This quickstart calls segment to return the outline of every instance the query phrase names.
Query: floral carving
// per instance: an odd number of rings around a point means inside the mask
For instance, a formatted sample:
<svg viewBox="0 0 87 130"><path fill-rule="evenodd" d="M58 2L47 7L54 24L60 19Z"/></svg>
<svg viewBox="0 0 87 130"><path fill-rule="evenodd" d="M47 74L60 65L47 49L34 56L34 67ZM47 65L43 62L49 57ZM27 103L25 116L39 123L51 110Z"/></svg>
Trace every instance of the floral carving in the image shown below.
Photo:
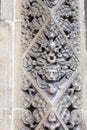
<svg viewBox="0 0 87 130"><path fill-rule="evenodd" d="M58 120L54 112L51 112L46 120L46 122L44 122L43 126L38 130L58 130L56 129L60 130L64 130L61 124Z"/></svg>
<svg viewBox="0 0 87 130"><path fill-rule="evenodd" d="M23 111L22 115L22 119L24 123L27 127L28 124L30 128L33 129L35 128L44 116L45 112L46 114L47 109L47 105L45 101L44 100L36 90L26 77L25 75L23 78L23 84L22 89L25 93L26 94L22 96L22 101L23 105L26 109Z"/></svg>
<svg viewBox="0 0 87 130"><path fill-rule="evenodd" d="M23 50L27 50L26 49L29 45L32 40L39 31L42 26L47 18L47 15L45 10L37 1L33 0L25 0L24 4L23 2L22 5L22 10L21 14L23 18L24 21L22 23L22 28L21 32L22 34L21 38Z"/></svg>
<svg viewBox="0 0 87 130"><path fill-rule="evenodd" d="M76 48L76 53L80 53L79 52L78 48L79 49L78 43L79 45L79 18L78 20L79 14L78 1L76 0L65 0L64 3L59 7L61 8L57 8L55 12L55 16L59 25L61 26L67 37L70 41L74 48L75 50Z"/></svg>
<svg viewBox="0 0 87 130"><path fill-rule="evenodd" d="M73 51L68 45L65 39L55 24L51 21L43 32L41 36L37 39L35 43L27 54L24 59L24 67L27 71L33 78L37 83L40 88L45 89L45 91L52 95L56 93L58 89L60 83L66 82L72 76L73 72L77 69L78 65L78 60ZM51 29L49 25L52 25L52 27ZM54 30L55 28L55 32Z"/></svg>
<svg viewBox="0 0 87 130"><path fill-rule="evenodd" d="M57 105L58 109L57 108L58 112L63 120L64 120L65 123L70 130L72 129L76 130L80 130L80 122L81 124L80 113L78 112L78 108L79 110L81 106L80 94L81 88L80 77L77 77L74 81L66 91L59 102L58 103L58 107Z"/></svg>
<svg viewBox="0 0 87 130"><path fill-rule="evenodd" d="M22 100L24 109L22 115L22 120L25 126L22 130L81 130L81 120L79 110L81 107L81 80L78 74L79 72L79 58L77 54L79 51L79 43L80 45L79 36L79 23L78 12L79 10L78 5L78 1L74 0L65 0L60 2L60 0L25 0L22 4L22 9L21 13L23 18L21 33L22 34L21 41L24 55L23 56L23 68L25 73L23 79L23 83L22 90L24 93ZM49 15L49 20L48 18Z"/></svg>

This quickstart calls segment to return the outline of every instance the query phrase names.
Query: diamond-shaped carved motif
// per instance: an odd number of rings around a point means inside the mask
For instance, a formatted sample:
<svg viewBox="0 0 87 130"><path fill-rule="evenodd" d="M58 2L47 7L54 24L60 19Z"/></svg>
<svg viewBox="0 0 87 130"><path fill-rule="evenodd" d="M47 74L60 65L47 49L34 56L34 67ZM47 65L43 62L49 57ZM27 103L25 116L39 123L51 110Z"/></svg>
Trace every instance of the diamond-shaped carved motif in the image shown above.
<svg viewBox="0 0 87 130"><path fill-rule="evenodd" d="M52 97L53 96L57 93L58 90L63 89L61 86L69 80L72 76L75 70L77 69L78 65L78 60L73 51L67 43L66 39L64 37L60 31L55 23L51 21L51 22L48 23L48 27L47 25L46 28L38 38L35 42L34 44L26 55L24 59L24 67L29 74L35 81L40 88L47 94L48 94Z"/></svg>
<svg viewBox="0 0 87 130"><path fill-rule="evenodd" d="M53 111L48 115L48 116L44 122L39 130L64 130L64 129L62 125Z"/></svg>
<svg viewBox="0 0 87 130"><path fill-rule="evenodd" d="M25 125L24 129L29 130L81 130L81 120L79 110L81 107L81 80L78 75L79 69L79 58L77 54L78 50L76 51L77 45L78 47L80 43L79 38L79 28L78 9L79 11L77 0L28 0L23 3L22 17L24 15L24 22L22 26L22 46L24 50L23 57L23 71L24 73L22 90L25 93L22 99L24 108L24 112L22 114L22 119ZM49 15L49 20L48 18Z"/></svg>

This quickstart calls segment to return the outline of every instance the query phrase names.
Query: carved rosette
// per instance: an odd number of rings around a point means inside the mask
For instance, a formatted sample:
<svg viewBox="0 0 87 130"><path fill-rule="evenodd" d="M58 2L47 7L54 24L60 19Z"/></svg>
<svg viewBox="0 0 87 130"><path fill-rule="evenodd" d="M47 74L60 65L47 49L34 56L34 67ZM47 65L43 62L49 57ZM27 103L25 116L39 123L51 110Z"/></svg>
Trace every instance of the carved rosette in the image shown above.
<svg viewBox="0 0 87 130"><path fill-rule="evenodd" d="M81 118L79 112L81 105L81 80L79 72L79 58L77 54L79 52L78 48L80 44L79 37L79 27L78 10L79 12L78 4L76 0L26 0L22 5L22 9L21 13L23 17L24 22L22 24L22 28L21 35L22 33L23 63L23 69L24 73L23 80L22 90L24 93L22 100L24 108L22 115L22 120L24 124L24 130L81 130Z"/></svg>

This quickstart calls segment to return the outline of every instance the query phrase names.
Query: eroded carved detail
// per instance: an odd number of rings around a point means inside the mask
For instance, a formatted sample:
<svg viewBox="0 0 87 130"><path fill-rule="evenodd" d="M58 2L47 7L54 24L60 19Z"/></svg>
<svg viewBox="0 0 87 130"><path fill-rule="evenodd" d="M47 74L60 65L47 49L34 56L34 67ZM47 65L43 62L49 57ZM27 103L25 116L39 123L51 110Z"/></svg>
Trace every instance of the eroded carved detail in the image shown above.
<svg viewBox="0 0 87 130"><path fill-rule="evenodd" d="M55 18L56 18L59 25L61 26L67 37L70 41L76 51L76 53L79 53L79 41L80 43L79 38L79 14L78 1L76 0L65 0L65 2L59 7L61 8L57 8L55 11Z"/></svg>
<svg viewBox="0 0 87 130"><path fill-rule="evenodd" d="M27 126L27 125L32 129L36 128L36 127L41 120L44 116L47 110L47 104L41 96L36 90L34 87L29 81L26 77L27 76L23 76L23 84L22 89L25 93L26 94L22 96L22 101L23 105L25 108L25 109L22 114L22 119L25 125Z"/></svg>
<svg viewBox="0 0 87 130"><path fill-rule="evenodd" d="M29 45L32 40L39 31L42 26L46 20L47 19L47 15L45 10L37 1L33 0L24 0L26 1L22 3L22 10L21 14L23 18L24 21L22 23L22 28L21 32L22 34L21 38L23 50L27 50L26 49Z"/></svg>
<svg viewBox="0 0 87 130"><path fill-rule="evenodd" d="M69 130L73 129L74 130L81 130L81 126L80 125L81 121L80 112L77 110L80 109L81 105L81 98L80 100L81 96L80 98L81 88L81 80L79 76L73 81L73 82L70 86L66 91L58 103L57 108L57 110L61 117L62 118L69 129Z"/></svg>
<svg viewBox="0 0 87 130"><path fill-rule="evenodd" d="M57 117L54 112L51 112L44 123L39 130L64 130L64 129L61 124L58 120Z"/></svg>
<svg viewBox="0 0 87 130"><path fill-rule="evenodd" d="M27 54L24 59L24 67L27 71L37 83L40 88L46 91L46 93L48 93L52 95L56 93L58 90L60 86L59 84L61 84L67 82L72 75L75 70L77 69L78 65L78 60L73 51L69 46L66 41L62 34L59 30L57 26L51 21L43 32L36 41L34 45L32 47Z"/></svg>
<svg viewBox="0 0 87 130"><path fill-rule="evenodd" d="M57 4L59 0L41 0L44 1L47 6L51 8Z"/></svg>
<svg viewBox="0 0 87 130"><path fill-rule="evenodd" d="M79 38L79 33L78 2L75 0L69 0L61 1L61 5L57 7L59 0L42 0L43 2L36 0L25 0L22 6L22 11L21 13L23 17L24 22L22 24L22 46L25 53L23 59L23 64L24 70L27 76L23 76L23 84L22 89L25 94L22 98L24 109L22 115L22 119L25 125L24 130L35 130L38 126L38 130L66 130L62 124L63 123L68 130L81 130L81 120L79 112L81 105L81 85L79 75L76 79L72 76L77 73L79 66L79 62L78 55L75 53L79 52L78 48L80 43ZM42 27L47 19L48 15L44 8L45 6L43 3L44 1L47 6L49 11L52 16L50 21L44 26L43 30ZM32 44L32 41L40 30L41 29L41 32ZM29 82L28 75L32 80L36 86ZM50 114L45 118L44 118L49 111L50 108ZM58 117L60 116L61 124ZM27 47L31 44L30 48ZM28 48L27 52L25 50ZM42 96L43 93L45 97ZM47 98L47 103L46 101Z"/></svg>

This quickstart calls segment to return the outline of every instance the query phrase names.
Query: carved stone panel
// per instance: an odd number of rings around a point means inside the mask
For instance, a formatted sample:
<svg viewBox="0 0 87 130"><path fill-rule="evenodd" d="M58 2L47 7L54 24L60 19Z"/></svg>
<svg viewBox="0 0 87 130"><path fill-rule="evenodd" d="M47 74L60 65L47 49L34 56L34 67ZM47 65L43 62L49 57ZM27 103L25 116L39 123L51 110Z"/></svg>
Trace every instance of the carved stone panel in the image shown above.
<svg viewBox="0 0 87 130"><path fill-rule="evenodd" d="M22 90L24 93L22 101L24 108L22 115L22 120L25 126L22 130L82 130L82 126L80 113L81 107L81 93L82 87L80 71L80 61L79 56L80 52L79 48L81 43L79 37L80 37L79 14L79 5L77 0L25 0L22 4L22 9L21 13L23 20L21 27L21 44L23 52L22 62L23 64L23 73L24 71Z"/></svg>
<svg viewBox="0 0 87 130"><path fill-rule="evenodd" d="M71 77L72 79L72 77L77 69L79 62L77 57L74 53L73 51L68 44L66 40L59 29L58 28L56 24L51 21L52 22L48 22L48 26L46 26L46 28L37 39L34 44L25 56L23 62L24 67L29 74L36 82L38 86L39 87L48 95L55 98L54 95L57 94L58 96L58 91L60 91L64 88L63 85L68 82Z"/></svg>

